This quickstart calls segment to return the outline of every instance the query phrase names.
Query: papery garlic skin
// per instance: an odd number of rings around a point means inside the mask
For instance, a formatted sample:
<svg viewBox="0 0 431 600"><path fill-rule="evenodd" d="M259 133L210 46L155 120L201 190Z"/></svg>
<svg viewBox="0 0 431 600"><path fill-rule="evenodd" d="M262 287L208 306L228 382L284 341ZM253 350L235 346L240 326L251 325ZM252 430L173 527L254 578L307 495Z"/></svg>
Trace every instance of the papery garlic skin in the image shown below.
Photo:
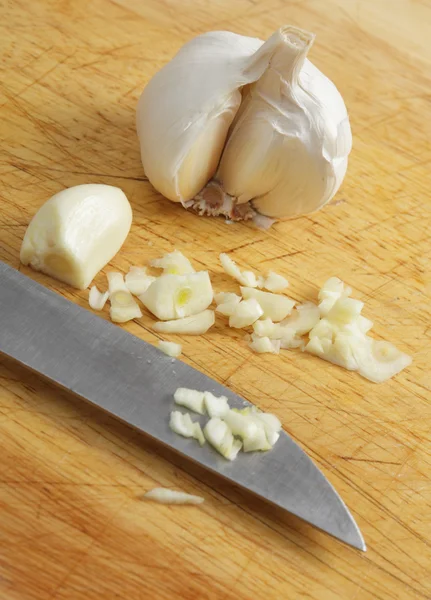
<svg viewBox="0 0 431 600"><path fill-rule="evenodd" d="M99 184L87 184L68 188L56 194L43 204L31 221L27 229L21 246L20 259L22 263L79 289L87 288L95 276L116 254L123 244L129 232L132 221L132 211L126 196L120 188Z"/></svg>
<svg viewBox="0 0 431 600"><path fill-rule="evenodd" d="M247 97L243 102L223 153L216 177L225 192L236 199L239 204L251 201L253 206L259 213L272 218L284 219L316 211L330 201L340 186L347 168L347 157L351 148L351 132L346 109L342 98L332 82L305 58L314 40L314 35L293 27L284 27L271 37L276 48L268 67L260 79L249 87Z"/></svg>

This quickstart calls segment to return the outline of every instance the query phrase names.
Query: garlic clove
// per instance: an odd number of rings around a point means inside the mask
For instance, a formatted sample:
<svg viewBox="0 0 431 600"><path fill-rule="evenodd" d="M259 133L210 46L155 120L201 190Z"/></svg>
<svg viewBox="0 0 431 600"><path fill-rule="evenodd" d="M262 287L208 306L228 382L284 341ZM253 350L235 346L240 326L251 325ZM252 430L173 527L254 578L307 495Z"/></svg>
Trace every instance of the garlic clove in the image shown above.
<svg viewBox="0 0 431 600"><path fill-rule="evenodd" d="M158 348L167 355L171 357L175 358L181 355L182 350L182 346L173 342L163 341L162 340L158 342Z"/></svg>
<svg viewBox="0 0 431 600"><path fill-rule="evenodd" d="M102 311L109 297L109 291L103 293L98 290L97 286L92 286L89 293L89 304L93 310Z"/></svg>
<svg viewBox="0 0 431 600"><path fill-rule="evenodd" d="M269 292L265 292L248 287L240 287L243 298L247 300L253 298L259 303L263 311L262 317L272 319L272 321L277 322L281 321L289 315L295 305L294 301L285 296L274 294Z"/></svg>
<svg viewBox="0 0 431 600"><path fill-rule="evenodd" d="M198 314L181 319L171 320L170 321L156 322L153 326L154 330L161 333L200 335L204 334L215 324L215 315L213 310L206 310Z"/></svg>
<svg viewBox="0 0 431 600"><path fill-rule="evenodd" d="M239 304L235 305L234 309L229 319L229 326L233 328L243 328L253 324L258 319L263 315L263 311L256 299L250 297L250 299L241 301Z"/></svg>
<svg viewBox="0 0 431 600"><path fill-rule="evenodd" d="M318 306L310 302L308 302L301 305L296 306L296 308L288 318L282 322L282 326L287 326L289 329L294 331L296 335L304 335L314 328L318 323L320 319L320 311Z"/></svg>
<svg viewBox="0 0 431 600"><path fill-rule="evenodd" d="M146 307L150 311L161 320L169 320L177 318L182 318L200 313L206 309L211 303L213 299L213 291L208 272L204 271L203 272L193 273L185 275L174 275L170 274L162 275L155 280L146 291L139 298Z"/></svg>
<svg viewBox="0 0 431 600"><path fill-rule="evenodd" d="M128 290L135 296L139 296L145 292L151 284L156 278L147 274L146 272L146 268L142 267L135 267L131 266L128 272L125 276L125 284Z"/></svg>
<svg viewBox="0 0 431 600"><path fill-rule="evenodd" d="M252 341L249 345L255 352L260 353L267 353L278 354L280 350L280 346L281 344L280 340L273 340L268 337L260 337L253 333L252 336Z"/></svg>
<svg viewBox="0 0 431 600"><path fill-rule="evenodd" d="M28 226L21 246L20 259L22 263L79 289L87 288L96 274L114 257L123 244L129 232L132 220L132 211L126 196L119 188L98 184L89 184L72 187L59 192L42 205Z"/></svg>
<svg viewBox="0 0 431 600"><path fill-rule="evenodd" d="M177 388L174 394L174 399L175 403L191 410L202 415L205 414L204 393L196 390L185 388Z"/></svg>
<svg viewBox="0 0 431 600"><path fill-rule="evenodd" d="M192 273L196 272L195 271L188 258L183 255L180 251L174 250L173 252L166 254L161 258L150 261L150 266L156 268L163 269L163 273L166 274L182 275Z"/></svg>

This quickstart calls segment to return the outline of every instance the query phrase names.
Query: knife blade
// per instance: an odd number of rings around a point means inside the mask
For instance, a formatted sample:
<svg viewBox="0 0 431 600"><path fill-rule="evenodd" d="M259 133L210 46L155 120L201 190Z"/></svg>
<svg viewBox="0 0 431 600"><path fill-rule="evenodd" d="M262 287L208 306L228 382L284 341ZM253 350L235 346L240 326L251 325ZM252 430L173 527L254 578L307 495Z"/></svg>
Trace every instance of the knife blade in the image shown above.
<svg viewBox="0 0 431 600"><path fill-rule="evenodd" d="M196 442L173 433L169 427L169 414L174 409L173 394L178 387L185 387L227 396L232 407L240 408L250 404L217 382L180 361L169 357L153 346L58 295L0 261L0 352L81 398L97 406L202 466L317 527L351 546L366 551L366 546L358 526L341 498L323 474L301 448L284 431L272 451L265 453L240 453L234 462L227 461L207 444L201 448Z"/></svg>

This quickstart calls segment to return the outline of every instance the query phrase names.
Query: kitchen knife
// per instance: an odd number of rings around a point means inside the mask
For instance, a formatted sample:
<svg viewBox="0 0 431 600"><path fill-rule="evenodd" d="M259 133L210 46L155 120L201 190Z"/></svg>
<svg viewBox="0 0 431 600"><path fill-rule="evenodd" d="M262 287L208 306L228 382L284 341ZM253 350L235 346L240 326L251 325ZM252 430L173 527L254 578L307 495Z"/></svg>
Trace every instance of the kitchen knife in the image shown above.
<svg viewBox="0 0 431 600"><path fill-rule="evenodd" d="M195 462L297 516L346 543L365 552L366 546L358 527L343 501L325 477L300 447L284 431L272 450L265 453L242 453L232 462L226 460L207 444L202 447L194 440L184 438L172 432L169 427L170 412L174 409L173 394L178 387L185 387L227 396L232 407L243 407L249 403L215 381L178 360L168 357L155 347L128 333L118 326L104 320L47 289L0 261L0 352L45 377L52 382L99 407Z"/></svg>

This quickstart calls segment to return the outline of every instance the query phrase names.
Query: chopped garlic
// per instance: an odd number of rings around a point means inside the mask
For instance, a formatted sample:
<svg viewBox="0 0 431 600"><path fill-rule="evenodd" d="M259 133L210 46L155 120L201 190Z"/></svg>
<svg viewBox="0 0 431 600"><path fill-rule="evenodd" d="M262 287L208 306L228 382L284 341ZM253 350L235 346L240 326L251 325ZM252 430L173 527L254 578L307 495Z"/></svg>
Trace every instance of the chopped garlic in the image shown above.
<svg viewBox="0 0 431 600"><path fill-rule="evenodd" d="M273 323L273 321L269 318L264 319L256 321L253 325L253 329L257 336L264 337L268 337L271 339L276 339L272 336L276 335L276 331L280 326Z"/></svg>
<svg viewBox="0 0 431 600"><path fill-rule="evenodd" d="M229 326L235 328L242 328L253 324L259 317L263 315L263 311L256 299L250 297L250 299L241 301L240 303L236 305L234 310L229 319Z"/></svg>
<svg viewBox="0 0 431 600"><path fill-rule="evenodd" d="M250 406L239 410L233 408L232 411L251 418L260 430L263 427L269 445L273 447L280 437L279 433L281 430L281 422L276 416L270 413L263 413L254 406ZM254 444L260 441L260 445L267 446L262 440L261 434L256 441L255 439ZM247 446L251 449L251 444Z"/></svg>
<svg viewBox="0 0 431 600"><path fill-rule="evenodd" d="M161 258L150 261L150 266L162 269L164 274L170 274L181 275L193 273L195 272L189 260L178 250L174 250L174 251L165 255Z"/></svg>
<svg viewBox="0 0 431 600"><path fill-rule="evenodd" d="M227 425L232 433L237 436L244 440L251 437L255 435L259 426L254 420L251 416L245 415L233 410L230 410L224 415L223 420Z"/></svg>
<svg viewBox="0 0 431 600"><path fill-rule="evenodd" d="M318 306L310 302L308 302L297 306L296 308L288 318L282 322L282 326L287 326L289 329L293 330L296 335L303 335L307 333L317 325L320 319L320 312Z"/></svg>
<svg viewBox="0 0 431 600"><path fill-rule="evenodd" d="M184 414L178 411L172 411L170 417L170 421L169 425L172 431L186 438L193 438L197 440L201 446L205 444L205 439L200 424L197 422L193 422L189 414L188 413Z"/></svg>
<svg viewBox="0 0 431 600"><path fill-rule="evenodd" d="M257 427L254 435L249 437L245 438L243 442L243 452L260 451L266 451L272 448L267 438L265 431L263 427Z"/></svg>
<svg viewBox="0 0 431 600"><path fill-rule="evenodd" d="M252 336L252 342L248 344L255 352L260 353L269 353L278 354L280 350L280 340L273 340L268 337L260 337L253 333Z"/></svg>
<svg viewBox="0 0 431 600"><path fill-rule="evenodd" d="M163 352L169 356L172 357L179 357L182 351L182 346L173 342L164 341L160 340L158 344L158 348Z"/></svg>
<svg viewBox="0 0 431 600"><path fill-rule="evenodd" d="M222 253L219 257L223 268L226 273L238 281L241 285L248 286L253 288L257 286L257 279L254 273L250 271L246 271L242 272L234 261L226 254Z"/></svg>
<svg viewBox="0 0 431 600"><path fill-rule="evenodd" d="M397 349L394 345L389 342L378 340L365 336L365 343L361 344L355 344L352 348L354 357L358 364L358 371L360 375L375 383L383 382L397 374L412 363L412 358L408 355Z"/></svg>
<svg viewBox="0 0 431 600"><path fill-rule="evenodd" d="M102 311L109 297L109 291L103 293L98 290L97 286L94 285L90 290L89 295L89 304L93 310Z"/></svg>
<svg viewBox="0 0 431 600"><path fill-rule="evenodd" d="M164 504L192 504L196 505L204 502L204 498L194 495L189 494L184 492L176 491L164 488L155 488L145 493L144 497L151 500Z"/></svg>
<svg viewBox="0 0 431 600"><path fill-rule="evenodd" d="M213 291L208 272L202 270L202 272L179 275L168 274L160 276L149 287L145 293L140 296L142 303L158 318L165 321L173 319L186 317L200 313L206 309L211 303L213 299Z"/></svg>
<svg viewBox="0 0 431 600"><path fill-rule="evenodd" d="M124 281L123 273L115 272L109 272L107 275L109 290L109 298L111 305L115 305L117 307L124 307L137 305L131 293L128 289Z"/></svg>
<svg viewBox="0 0 431 600"><path fill-rule="evenodd" d="M319 302L319 309L322 316L326 316L332 308L337 300L342 297L349 297L353 290L348 286L345 285L343 281L336 277L332 277L327 280L320 290L318 296Z"/></svg>
<svg viewBox="0 0 431 600"><path fill-rule="evenodd" d="M122 306L110 305L110 317L113 322L124 323L134 319L142 317L142 313L138 305L136 303L126 306Z"/></svg>
<svg viewBox="0 0 431 600"><path fill-rule="evenodd" d="M327 314L326 319L337 324L349 324L359 316L364 306L364 303L355 299L347 297L340 297L334 304Z"/></svg>
<svg viewBox="0 0 431 600"><path fill-rule="evenodd" d="M237 304L241 301L242 297L234 293L226 292L220 292L214 295L215 304L219 305L229 303Z"/></svg>
<svg viewBox="0 0 431 600"><path fill-rule="evenodd" d="M239 303L233 302L227 302L225 303L219 304L216 308L216 312L225 316L231 317L235 310Z"/></svg>
<svg viewBox="0 0 431 600"><path fill-rule="evenodd" d="M204 393L196 390L185 388L178 388L174 394L174 399L176 404L183 406L189 409L202 415L205 414Z"/></svg>
<svg viewBox="0 0 431 600"><path fill-rule="evenodd" d="M170 321L157 322L153 325L153 329L158 332L165 333L177 334L200 335L205 333L214 325L215 319L214 311L210 310L206 310L201 313L184 318Z"/></svg>
<svg viewBox="0 0 431 600"><path fill-rule="evenodd" d="M263 284L258 286L270 291L271 292L280 292L287 288L289 284L288 280L282 276L272 271L269 271L268 275L264 281Z"/></svg>
<svg viewBox="0 0 431 600"><path fill-rule="evenodd" d="M224 457L229 460L234 460L243 445L239 440L235 440L231 431L227 424L219 418L211 418L204 427L204 434L208 442Z"/></svg>
<svg viewBox="0 0 431 600"><path fill-rule="evenodd" d="M125 284L129 291L135 296L139 296L145 292L151 284L156 278L146 274L146 268L142 267L135 267L131 266L129 270L125 277Z"/></svg>
<svg viewBox="0 0 431 600"><path fill-rule="evenodd" d="M263 311L262 317L266 318L270 318L275 322L283 321L291 312L295 304L295 302L287 297L282 295L265 292L248 287L241 287L241 291L243 298L247 300L253 298L259 303Z"/></svg>
<svg viewBox="0 0 431 600"><path fill-rule="evenodd" d="M214 396L211 392L206 391L204 394L204 403L206 410L208 414L211 418L216 417L222 418L226 415L229 410L228 398L224 396L218 397Z"/></svg>

